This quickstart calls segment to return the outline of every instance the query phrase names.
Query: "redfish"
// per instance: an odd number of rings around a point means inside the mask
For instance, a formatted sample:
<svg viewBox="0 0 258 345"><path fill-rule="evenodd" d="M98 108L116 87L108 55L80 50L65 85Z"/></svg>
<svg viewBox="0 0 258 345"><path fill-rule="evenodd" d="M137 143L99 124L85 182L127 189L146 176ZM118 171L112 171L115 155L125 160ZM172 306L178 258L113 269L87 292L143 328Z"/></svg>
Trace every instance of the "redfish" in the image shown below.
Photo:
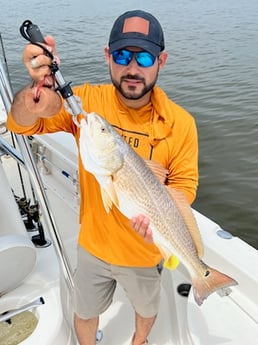
<svg viewBox="0 0 258 345"><path fill-rule="evenodd" d="M129 219L139 214L143 214L149 218L155 244L159 249L165 260L176 257L187 269L191 278L195 301L199 306L214 291L238 284L235 280L204 263L201 258L203 254L203 247L199 230L190 206L186 198L182 192L163 185L159 178L152 171L149 165L134 151L108 122L96 113L89 113L86 120L81 119L80 152L84 168L94 175L100 185L102 198L106 211L110 212L113 204Z"/></svg>

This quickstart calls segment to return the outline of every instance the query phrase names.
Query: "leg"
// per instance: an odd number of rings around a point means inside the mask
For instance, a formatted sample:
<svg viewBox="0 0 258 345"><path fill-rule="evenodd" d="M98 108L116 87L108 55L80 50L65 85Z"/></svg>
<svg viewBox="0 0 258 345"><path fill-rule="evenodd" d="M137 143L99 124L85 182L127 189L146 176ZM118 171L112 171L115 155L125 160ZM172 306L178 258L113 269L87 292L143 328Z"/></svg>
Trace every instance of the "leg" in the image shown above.
<svg viewBox="0 0 258 345"><path fill-rule="evenodd" d="M77 268L74 275L74 284L75 286L73 299L75 316L74 317L74 325L78 340L80 345L95 345L96 341L96 334L98 327L99 319L99 315L103 313L109 306L112 302L114 292L116 287L116 283L111 274L109 265L88 253L82 247L78 246L78 253Z"/></svg>
<svg viewBox="0 0 258 345"><path fill-rule="evenodd" d="M147 344L147 338L151 330L156 318L156 316L148 318L144 318L142 317L137 313L135 313L136 322L135 329L135 333L132 341L132 345L140 345Z"/></svg>
<svg viewBox="0 0 258 345"><path fill-rule="evenodd" d="M87 319L83 319L79 318L75 313L74 320L74 324L76 332L77 337L80 345L95 345L96 343L96 333L98 328L99 318Z"/></svg>
<svg viewBox="0 0 258 345"><path fill-rule="evenodd" d="M135 311L135 331L132 342L132 345L142 345L147 344L147 338L151 330L156 318L158 312L160 299L161 268L158 266L146 268L122 267L113 267L113 275L124 289Z"/></svg>

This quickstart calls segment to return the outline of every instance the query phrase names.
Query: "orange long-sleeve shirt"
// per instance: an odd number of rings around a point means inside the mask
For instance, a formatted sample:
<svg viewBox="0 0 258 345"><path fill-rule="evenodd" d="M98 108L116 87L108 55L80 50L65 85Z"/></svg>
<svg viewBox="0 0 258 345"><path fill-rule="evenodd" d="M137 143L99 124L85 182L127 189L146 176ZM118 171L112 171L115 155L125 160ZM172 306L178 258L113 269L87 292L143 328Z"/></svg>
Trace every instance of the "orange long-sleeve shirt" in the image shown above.
<svg viewBox="0 0 258 345"><path fill-rule="evenodd" d="M119 99L112 85L94 86L87 84L74 88L74 94L81 98L83 109L87 112L96 112L105 118L116 128L126 141L141 157L158 161L169 171L168 180L169 185L184 192L191 204L195 198L198 182L198 143L196 127L193 117L182 108L170 100L162 90L156 86L153 91L150 103L140 109L136 110L125 106ZM80 157L79 158L79 169L81 198L80 213L80 230L78 242L91 253L101 259L113 264L125 266L148 267L156 265L161 259L160 253L154 244L147 244L142 237L132 229L127 218L122 215L114 206L107 215L102 202L99 185L93 176L84 170ZM71 115L64 108L53 118L41 118L33 126L25 127L16 124L10 112L7 123L7 127L16 133L28 135L65 131L73 134L78 144L80 131L78 127L73 123Z"/></svg>

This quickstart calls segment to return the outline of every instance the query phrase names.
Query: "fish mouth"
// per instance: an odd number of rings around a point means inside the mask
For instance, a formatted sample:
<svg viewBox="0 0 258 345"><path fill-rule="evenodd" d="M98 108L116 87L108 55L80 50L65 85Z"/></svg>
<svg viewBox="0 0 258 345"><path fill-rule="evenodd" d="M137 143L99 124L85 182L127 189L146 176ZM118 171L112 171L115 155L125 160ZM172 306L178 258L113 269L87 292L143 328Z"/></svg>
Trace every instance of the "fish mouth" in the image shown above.
<svg viewBox="0 0 258 345"><path fill-rule="evenodd" d="M83 113L83 118L85 121L88 126L88 122L89 114L88 113L84 114Z"/></svg>
<svg viewBox="0 0 258 345"><path fill-rule="evenodd" d="M94 132L95 126L100 127L102 125L102 121L101 120L97 115L95 112L90 112L92 113L87 113L87 116L84 117L85 121L85 125L84 126L87 132L88 137L92 137Z"/></svg>
<svg viewBox="0 0 258 345"><path fill-rule="evenodd" d="M89 135L91 133L93 125L92 116L92 115L90 112L85 119L86 121L86 129Z"/></svg>

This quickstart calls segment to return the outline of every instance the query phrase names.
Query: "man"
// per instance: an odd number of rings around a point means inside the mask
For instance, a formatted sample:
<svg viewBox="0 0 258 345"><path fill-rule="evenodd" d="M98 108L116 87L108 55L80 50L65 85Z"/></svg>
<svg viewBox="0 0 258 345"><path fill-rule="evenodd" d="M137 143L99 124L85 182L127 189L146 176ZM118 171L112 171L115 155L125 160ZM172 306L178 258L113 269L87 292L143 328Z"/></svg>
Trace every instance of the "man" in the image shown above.
<svg viewBox="0 0 258 345"><path fill-rule="evenodd" d="M185 193L190 204L194 201L198 182L198 171L197 164L198 156L197 133L194 118L183 109L170 100L156 84L159 72L165 65L167 58L165 48L163 31L157 19L150 14L139 10L125 12L115 22L111 31L108 47L105 48L105 55L109 68L112 85L92 85L86 84L73 88L74 94L81 98L83 109L87 112L95 111L108 120L142 158L157 161L168 170L166 184ZM99 315L105 311L111 303L117 282L125 289L135 311L135 332L132 338L132 345L147 344L147 339L155 320L158 310L160 295L160 271L157 266L163 258L152 240L148 219L142 215L137 215L129 222L114 206L108 215L103 206L98 185L94 177L85 171L79 157L79 168L81 195L80 220L81 224L78 242L78 263L75 275L75 293L74 300L75 314L74 321L78 340L81 345L95 345L95 336L99 320ZM72 133L78 142L80 130L74 123L71 116L59 103L51 104L50 95L55 93L45 87L53 84L50 67L51 60L40 47L30 44L24 49L23 60L33 81L33 85L29 85L16 94L8 120L8 128L18 133L28 135L64 131ZM55 54L55 43L52 37L46 36L47 49ZM35 112L26 106L28 99L35 105ZM37 104L41 102L43 107L37 112Z"/></svg>

